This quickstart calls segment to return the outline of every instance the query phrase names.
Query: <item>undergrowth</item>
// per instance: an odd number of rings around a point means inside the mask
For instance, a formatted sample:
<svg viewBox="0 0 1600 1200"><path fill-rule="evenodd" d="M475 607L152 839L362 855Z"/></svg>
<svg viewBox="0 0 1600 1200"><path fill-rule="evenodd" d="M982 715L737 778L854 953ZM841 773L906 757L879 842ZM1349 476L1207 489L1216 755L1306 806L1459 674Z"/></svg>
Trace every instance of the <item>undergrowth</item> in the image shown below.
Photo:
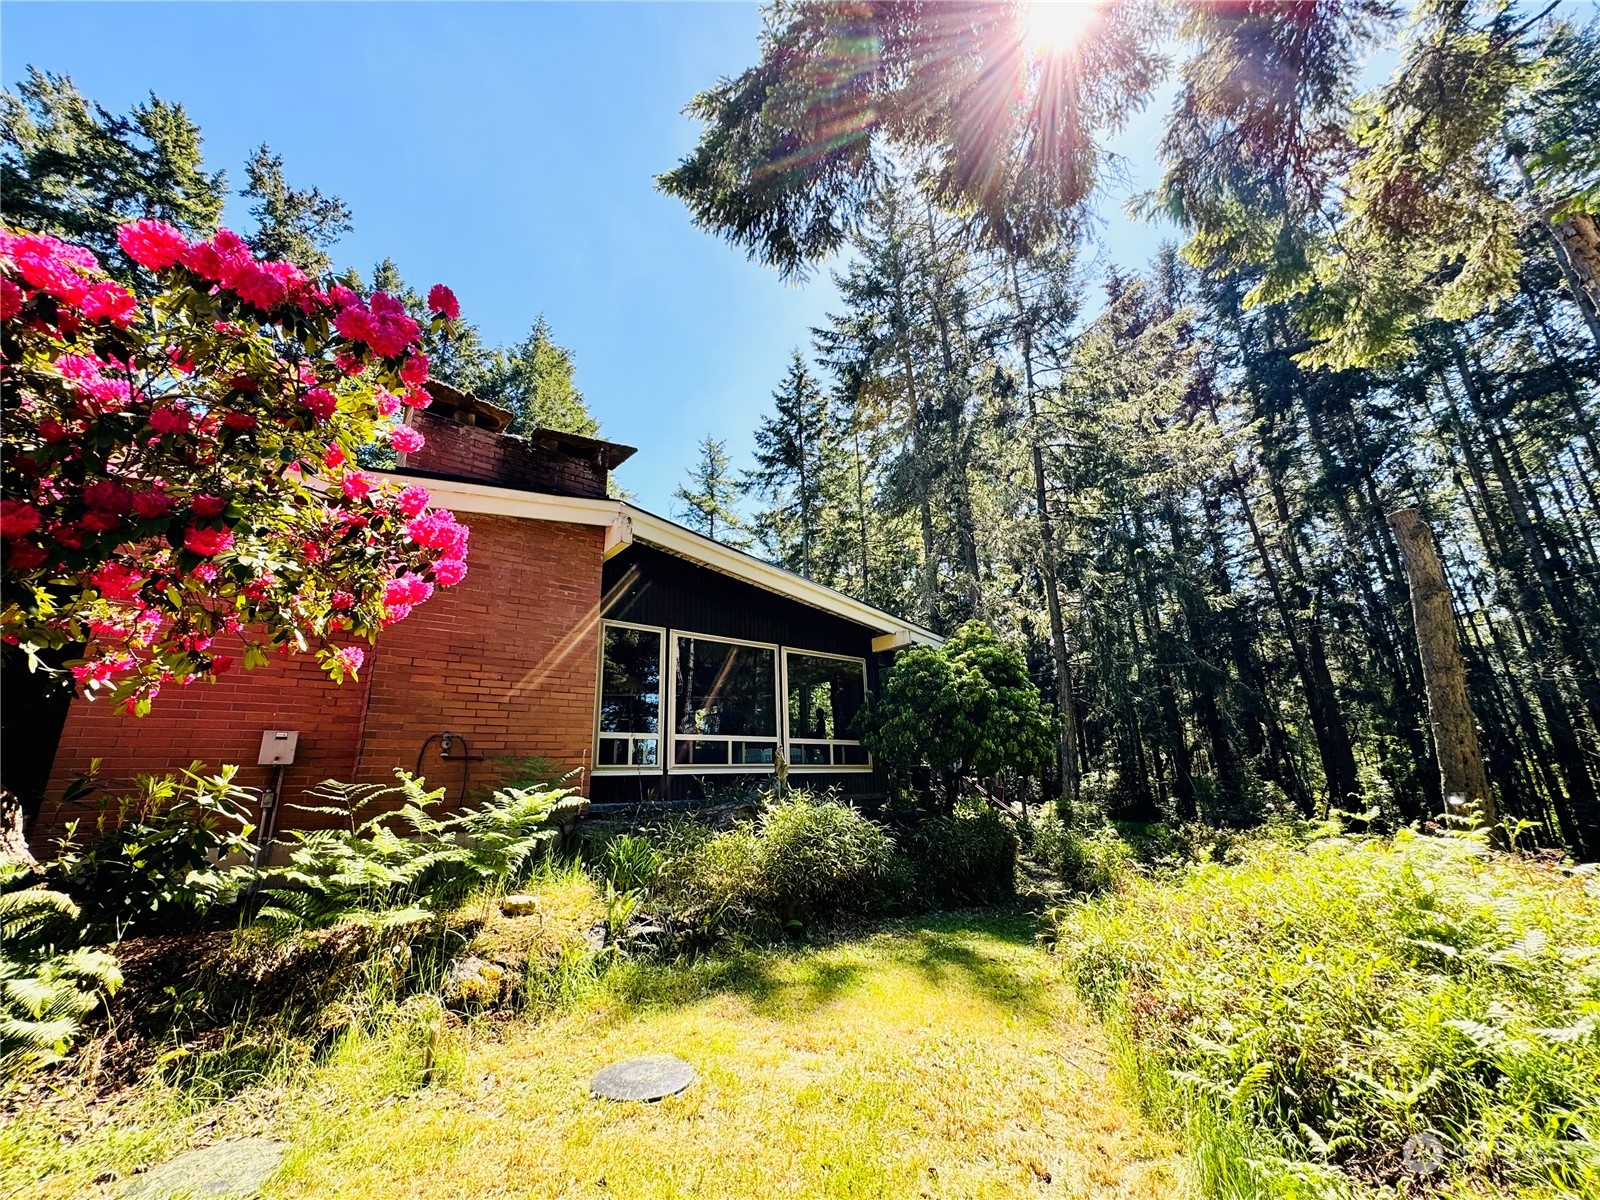
<svg viewBox="0 0 1600 1200"><path fill-rule="evenodd" d="M1600 1196L1600 888L1594 875L1496 853L1477 840L1401 833L1393 839L1326 837L1304 846L1271 836L1238 842L1222 861L1157 872L1123 872L1112 894L1053 912L1053 934L1072 980L1121 1038L1127 1072L1151 1109L1186 1130L1204 1192L1219 1197L1343 1195L1378 1186L1526 1196Z"/></svg>

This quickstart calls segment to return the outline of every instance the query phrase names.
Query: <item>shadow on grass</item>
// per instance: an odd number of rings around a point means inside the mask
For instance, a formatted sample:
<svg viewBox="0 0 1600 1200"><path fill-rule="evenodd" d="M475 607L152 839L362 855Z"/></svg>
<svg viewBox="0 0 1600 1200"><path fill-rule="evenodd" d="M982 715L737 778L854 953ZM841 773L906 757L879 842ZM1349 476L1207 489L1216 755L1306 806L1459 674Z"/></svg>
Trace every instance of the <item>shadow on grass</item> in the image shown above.
<svg viewBox="0 0 1600 1200"><path fill-rule="evenodd" d="M1018 1015L1047 1019L1047 989L1042 976L1017 969L1015 950L1034 945L1035 919L1018 908L942 913L857 929L798 947L735 950L671 963L630 962L618 965L609 973L607 991L624 1008L683 1006L720 994L740 995L762 1016L804 1016L867 986L877 971L909 968L940 989L964 989Z"/></svg>

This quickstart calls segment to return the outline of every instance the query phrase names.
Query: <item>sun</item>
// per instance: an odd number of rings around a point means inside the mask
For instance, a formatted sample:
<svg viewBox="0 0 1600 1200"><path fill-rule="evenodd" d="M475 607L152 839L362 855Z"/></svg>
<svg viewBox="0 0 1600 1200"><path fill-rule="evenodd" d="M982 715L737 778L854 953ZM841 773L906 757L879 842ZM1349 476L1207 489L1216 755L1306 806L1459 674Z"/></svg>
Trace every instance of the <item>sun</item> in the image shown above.
<svg viewBox="0 0 1600 1200"><path fill-rule="evenodd" d="M1025 44L1035 57L1041 57L1070 48L1083 36L1099 15L1100 0L1025 0L1019 7Z"/></svg>

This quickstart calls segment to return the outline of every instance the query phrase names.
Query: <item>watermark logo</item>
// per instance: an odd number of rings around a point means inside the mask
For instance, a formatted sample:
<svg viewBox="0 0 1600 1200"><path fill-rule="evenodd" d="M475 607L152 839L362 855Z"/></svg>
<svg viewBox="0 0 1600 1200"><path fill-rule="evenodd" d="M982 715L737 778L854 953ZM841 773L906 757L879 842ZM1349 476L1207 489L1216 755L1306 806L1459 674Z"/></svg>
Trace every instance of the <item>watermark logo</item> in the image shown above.
<svg viewBox="0 0 1600 1200"><path fill-rule="evenodd" d="M1401 1169L1411 1175L1419 1177L1434 1174L1442 1168L1446 1154L1445 1146L1437 1136L1427 1132L1411 1135L1402 1146Z"/></svg>

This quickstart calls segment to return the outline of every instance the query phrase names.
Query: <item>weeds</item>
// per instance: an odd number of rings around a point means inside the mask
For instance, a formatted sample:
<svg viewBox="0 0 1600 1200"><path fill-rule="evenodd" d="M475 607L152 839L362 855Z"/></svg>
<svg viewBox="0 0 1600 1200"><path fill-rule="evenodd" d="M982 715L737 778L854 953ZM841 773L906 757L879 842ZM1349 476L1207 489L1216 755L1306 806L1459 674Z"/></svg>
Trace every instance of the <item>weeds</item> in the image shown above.
<svg viewBox="0 0 1600 1200"><path fill-rule="evenodd" d="M1491 852L1477 841L1402 834L1389 841L1332 837L1304 847L1269 837L1235 849L1236 864L1202 863L1175 877L1128 875L1118 893L1053 913L1054 932L1074 983L1125 1039L1132 1076L1153 1108L1187 1129L1206 1190L1213 1196L1302 1195L1412 1177L1422 1139L1437 1139L1443 1161L1423 1161L1429 1180L1533 1194L1600 1195L1600 948L1595 945L1600 893L1592 874L1573 875Z"/></svg>

